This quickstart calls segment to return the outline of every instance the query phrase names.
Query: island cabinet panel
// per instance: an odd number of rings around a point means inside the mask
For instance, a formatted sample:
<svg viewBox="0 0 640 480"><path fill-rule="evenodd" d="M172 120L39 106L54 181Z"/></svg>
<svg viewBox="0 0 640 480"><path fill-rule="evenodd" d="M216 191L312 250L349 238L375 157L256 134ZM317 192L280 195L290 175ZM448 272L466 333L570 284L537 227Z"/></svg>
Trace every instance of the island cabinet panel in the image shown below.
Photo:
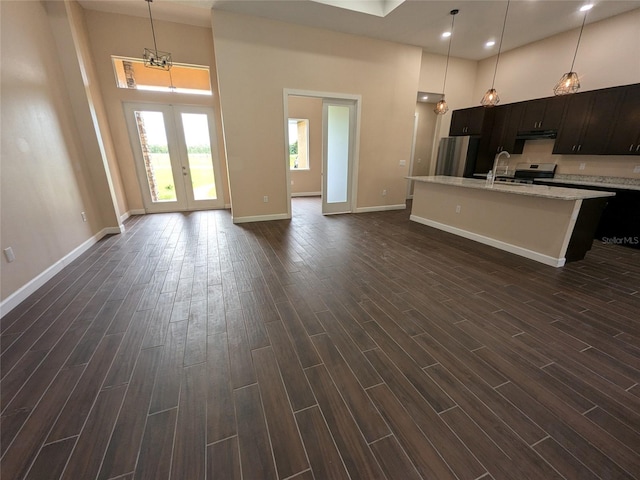
<svg viewBox="0 0 640 480"><path fill-rule="evenodd" d="M519 121L518 131L523 132L531 132L553 130L558 130L561 122L566 102L566 97L550 97L523 102L522 103L523 110Z"/></svg>
<svg viewBox="0 0 640 480"><path fill-rule="evenodd" d="M619 100L623 93L623 89L614 88L581 93L570 96L553 150L553 154L576 154L580 155L593 154L605 154L611 126L614 120Z"/></svg>
<svg viewBox="0 0 640 480"><path fill-rule="evenodd" d="M491 110L484 107L472 107L453 111L449 135L452 136L479 135L483 134L484 129L492 117Z"/></svg>
<svg viewBox="0 0 640 480"><path fill-rule="evenodd" d="M623 88L618 108L607 145L605 154L613 155L640 155L640 83Z"/></svg>

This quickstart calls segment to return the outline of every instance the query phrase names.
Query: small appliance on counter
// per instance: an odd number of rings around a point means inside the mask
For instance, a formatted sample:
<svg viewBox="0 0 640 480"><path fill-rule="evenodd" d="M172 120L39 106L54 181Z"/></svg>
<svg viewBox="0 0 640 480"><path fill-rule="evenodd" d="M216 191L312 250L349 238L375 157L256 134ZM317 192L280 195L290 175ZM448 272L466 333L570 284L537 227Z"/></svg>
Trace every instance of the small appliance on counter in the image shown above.
<svg viewBox="0 0 640 480"><path fill-rule="evenodd" d="M512 176L499 175L494 178L496 182L529 184L533 184L535 179L549 178L553 178L554 176L557 165L554 163L518 163Z"/></svg>

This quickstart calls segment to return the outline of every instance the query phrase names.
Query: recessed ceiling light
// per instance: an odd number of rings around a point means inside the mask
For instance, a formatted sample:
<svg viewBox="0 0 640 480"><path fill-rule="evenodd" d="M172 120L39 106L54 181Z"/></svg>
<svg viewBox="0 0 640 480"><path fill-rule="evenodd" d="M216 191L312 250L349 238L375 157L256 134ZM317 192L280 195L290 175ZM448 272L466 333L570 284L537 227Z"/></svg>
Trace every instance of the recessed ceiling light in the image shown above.
<svg viewBox="0 0 640 480"><path fill-rule="evenodd" d="M427 100L428 98L427 94L426 96L425 94L423 97L422 95L422 100Z"/></svg>
<svg viewBox="0 0 640 480"><path fill-rule="evenodd" d="M492 40L485 42L485 47L489 48L490 47L494 46L496 42Z"/></svg>
<svg viewBox="0 0 640 480"><path fill-rule="evenodd" d="M451 36L451 32L447 31L446 33L445 31L442 35L443 38L447 38Z"/></svg>
<svg viewBox="0 0 640 480"><path fill-rule="evenodd" d="M594 5L592 4L589 4L582 6L580 9L581 12L584 12L589 10L593 8Z"/></svg>

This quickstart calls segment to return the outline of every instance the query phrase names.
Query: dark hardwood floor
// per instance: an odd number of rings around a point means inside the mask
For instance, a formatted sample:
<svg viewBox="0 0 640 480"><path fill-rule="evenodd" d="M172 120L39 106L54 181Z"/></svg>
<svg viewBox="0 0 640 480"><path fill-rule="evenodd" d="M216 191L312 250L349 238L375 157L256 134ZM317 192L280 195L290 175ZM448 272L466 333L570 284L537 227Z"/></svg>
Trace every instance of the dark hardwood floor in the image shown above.
<svg viewBox="0 0 640 480"><path fill-rule="evenodd" d="M294 220L233 225L227 210L131 217L125 234L104 239L1 320L1 479L297 479L607 479L640 478L640 251L596 243L585 260L555 269L410 222L407 211L321 217L318 199L294 199Z"/></svg>

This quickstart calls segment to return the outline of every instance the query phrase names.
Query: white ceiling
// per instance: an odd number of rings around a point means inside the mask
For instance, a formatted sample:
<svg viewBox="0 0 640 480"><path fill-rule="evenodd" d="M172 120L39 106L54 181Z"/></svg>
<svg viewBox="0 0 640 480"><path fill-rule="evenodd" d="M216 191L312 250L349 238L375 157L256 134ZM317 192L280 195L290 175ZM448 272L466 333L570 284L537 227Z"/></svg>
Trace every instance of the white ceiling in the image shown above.
<svg viewBox="0 0 640 480"><path fill-rule="evenodd" d="M451 47L451 56L475 60L486 58L497 53L507 2L503 0L439 1L407 0L391 9L383 7L390 0L331 0L325 4L310 0L154 0L151 5L153 18L202 26L210 26L210 12L211 8L359 35L419 46L428 52L447 55L448 40L441 37L442 32L450 29L451 21L450 11L455 8L461 12L455 17L455 26ZM566 31L579 28L585 14L578 11L588 0L512 0L509 8L502 52ZM148 7L146 0L79 0L84 8L148 17ZM639 8L640 0L594 0L595 5L587 17L587 24ZM384 11L390 10L386 15L361 13L350 9L336 7L337 4L349 4L351 9L362 3L371 11L375 10L375 4L381 4ZM489 48L484 47L485 42L492 39L496 41L496 46Z"/></svg>

